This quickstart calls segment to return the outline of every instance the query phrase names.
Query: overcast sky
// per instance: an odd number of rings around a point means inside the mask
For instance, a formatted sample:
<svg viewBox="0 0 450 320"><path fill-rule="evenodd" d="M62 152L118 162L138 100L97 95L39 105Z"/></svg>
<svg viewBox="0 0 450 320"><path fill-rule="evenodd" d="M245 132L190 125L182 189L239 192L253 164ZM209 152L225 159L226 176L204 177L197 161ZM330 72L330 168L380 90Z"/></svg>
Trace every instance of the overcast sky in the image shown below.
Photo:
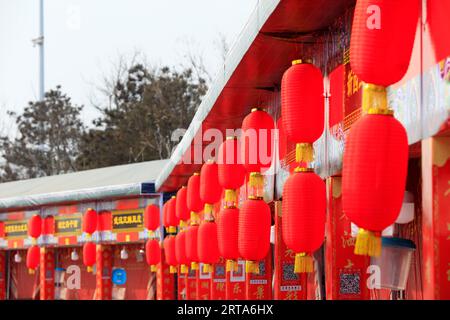
<svg viewBox="0 0 450 320"><path fill-rule="evenodd" d="M63 0L45 0L45 89L53 88L59 83L75 103L86 105L83 115L84 122L89 122L97 115L90 103L95 92L95 84L99 83L103 74L108 74L120 55L130 56L137 51L144 53L151 64L180 65L187 50L187 43L191 43L194 53L202 55L210 73L216 73L221 62L221 58L217 43L222 33L231 45L245 25L258 0ZM21 110L27 102L38 98L38 49L33 47L30 40L38 35L38 8L39 0L0 0L0 124L5 121L5 110Z"/></svg>

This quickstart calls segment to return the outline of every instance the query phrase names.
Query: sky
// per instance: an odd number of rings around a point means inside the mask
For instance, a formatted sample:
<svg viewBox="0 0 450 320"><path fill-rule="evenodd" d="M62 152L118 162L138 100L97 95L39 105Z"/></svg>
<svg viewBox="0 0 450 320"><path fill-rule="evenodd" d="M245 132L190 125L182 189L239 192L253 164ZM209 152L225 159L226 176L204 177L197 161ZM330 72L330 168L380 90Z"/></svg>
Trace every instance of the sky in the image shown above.
<svg viewBox="0 0 450 320"><path fill-rule="evenodd" d="M59 84L75 103L85 106L82 117L87 125L99 115L91 103L98 94L97 86L101 85L103 76L111 73L120 56L131 57L136 52L142 53L151 65L161 65L178 66L186 62L186 54L190 49L193 54L202 56L209 73L213 75L219 70L222 60L219 43L221 33L231 46L244 27L258 0L59 0L44 0L45 12L45 87L47 91ZM39 0L0 0L0 125L4 131L11 127L10 121L6 114L6 110L21 111L28 101L38 99L38 49L32 45L32 39L37 37L39 22Z"/></svg>

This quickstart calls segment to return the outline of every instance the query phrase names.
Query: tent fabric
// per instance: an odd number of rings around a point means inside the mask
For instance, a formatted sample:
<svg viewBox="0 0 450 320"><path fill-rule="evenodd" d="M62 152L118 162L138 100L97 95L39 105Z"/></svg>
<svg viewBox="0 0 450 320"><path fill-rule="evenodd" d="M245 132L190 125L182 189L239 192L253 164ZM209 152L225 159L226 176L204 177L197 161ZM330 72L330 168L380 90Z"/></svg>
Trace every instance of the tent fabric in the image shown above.
<svg viewBox="0 0 450 320"><path fill-rule="evenodd" d="M153 183L168 160L156 160L145 162L115 166L46 177L11 182L0 184L0 211L8 211L12 209L33 207L66 202L76 202L116 197L124 197L136 195L140 195L143 184L148 183Z"/></svg>

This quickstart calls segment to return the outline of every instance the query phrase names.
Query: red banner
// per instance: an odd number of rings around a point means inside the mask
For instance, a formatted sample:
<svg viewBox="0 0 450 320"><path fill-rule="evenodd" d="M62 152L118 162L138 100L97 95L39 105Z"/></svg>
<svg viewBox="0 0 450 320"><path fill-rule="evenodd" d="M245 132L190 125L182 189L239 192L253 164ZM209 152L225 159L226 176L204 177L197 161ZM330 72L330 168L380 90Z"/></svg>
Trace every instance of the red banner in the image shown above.
<svg viewBox="0 0 450 320"><path fill-rule="evenodd" d="M225 286L226 280L226 268L225 259L221 258L219 263L214 264L213 268L213 272L211 282L211 300L225 300L226 298L226 290Z"/></svg>
<svg viewBox="0 0 450 320"><path fill-rule="evenodd" d="M197 300L210 300L211 292L211 273L207 273L203 272L203 264L201 263L200 262L199 267L197 281Z"/></svg>
<svg viewBox="0 0 450 320"><path fill-rule="evenodd" d="M246 280L245 267L245 261L239 259L237 269L235 272L234 270L226 272L226 300L244 300L246 297L246 283L245 278Z"/></svg>
<svg viewBox="0 0 450 320"><path fill-rule="evenodd" d="M259 262L259 274L250 273L246 274L246 300L272 300L272 250L270 250L265 260Z"/></svg>
<svg viewBox="0 0 450 320"><path fill-rule="evenodd" d="M96 254L96 300L112 300L112 284L111 280L112 268L112 251L110 246L98 244Z"/></svg>
<svg viewBox="0 0 450 320"><path fill-rule="evenodd" d="M186 283L187 275L183 273L180 272L181 267L179 265L177 269L178 270L177 283L177 300L186 300Z"/></svg>
<svg viewBox="0 0 450 320"><path fill-rule="evenodd" d="M49 249L44 247L40 249L40 300L54 300L55 294L55 276L54 272L55 268L55 260L54 253L53 249Z"/></svg>
<svg viewBox="0 0 450 320"><path fill-rule="evenodd" d="M164 250L161 250L161 261L158 265L157 274L157 300L175 300L175 284L174 275L169 272L169 266L165 262Z"/></svg>
<svg viewBox="0 0 450 320"><path fill-rule="evenodd" d="M196 300L197 298L197 276L198 272L197 271L190 268L188 274L186 278L186 299L189 300Z"/></svg>

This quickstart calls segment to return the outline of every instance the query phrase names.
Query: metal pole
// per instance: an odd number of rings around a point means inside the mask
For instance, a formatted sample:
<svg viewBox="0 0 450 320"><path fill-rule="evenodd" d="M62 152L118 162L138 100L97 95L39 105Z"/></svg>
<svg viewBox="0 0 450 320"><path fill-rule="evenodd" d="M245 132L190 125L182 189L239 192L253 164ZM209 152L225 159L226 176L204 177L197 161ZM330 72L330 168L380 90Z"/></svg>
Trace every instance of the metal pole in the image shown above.
<svg viewBox="0 0 450 320"><path fill-rule="evenodd" d="M44 82L44 29L44 0L40 0L40 8L39 35L39 39L40 41L38 42L39 48L39 73L40 71L39 78L39 95L41 102L44 98L45 87Z"/></svg>

